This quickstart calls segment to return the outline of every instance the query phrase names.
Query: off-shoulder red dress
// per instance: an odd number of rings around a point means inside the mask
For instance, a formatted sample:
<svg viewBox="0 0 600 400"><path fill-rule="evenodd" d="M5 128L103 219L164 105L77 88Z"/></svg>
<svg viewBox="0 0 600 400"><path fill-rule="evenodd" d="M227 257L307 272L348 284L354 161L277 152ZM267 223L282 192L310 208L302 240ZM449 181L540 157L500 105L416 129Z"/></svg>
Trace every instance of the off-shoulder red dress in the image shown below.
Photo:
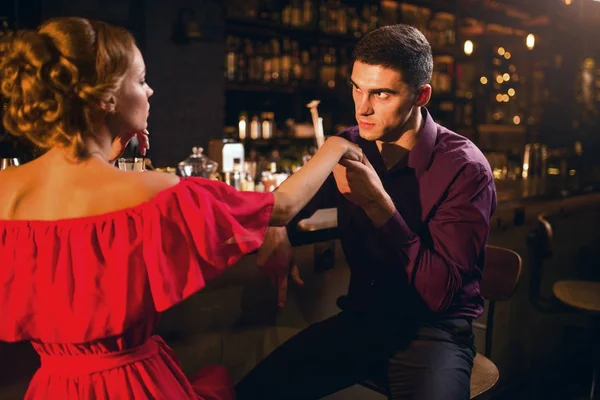
<svg viewBox="0 0 600 400"><path fill-rule="evenodd" d="M203 288L207 281L238 261L242 256L261 247L274 202L272 193L241 193L224 184L197 178L186 178L149 201L134 207L96 216L50 221L0 221L0 340L11 342L29 340L41 358L41 366L30 383L25 399L93 399L104 400L135 399L233 399L235 395L229 375L222 367L208 366L189 378L184 375L172 351L159 337L151 335L160 313Z"/></svg>

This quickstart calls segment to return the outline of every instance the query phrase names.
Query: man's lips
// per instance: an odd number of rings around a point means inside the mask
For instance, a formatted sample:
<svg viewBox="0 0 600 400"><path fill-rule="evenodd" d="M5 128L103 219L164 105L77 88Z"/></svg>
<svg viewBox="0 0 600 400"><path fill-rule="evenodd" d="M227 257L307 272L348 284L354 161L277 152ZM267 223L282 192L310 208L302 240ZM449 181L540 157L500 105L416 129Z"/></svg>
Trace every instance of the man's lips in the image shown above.
<svg viewBox="0 0 600 400"><path fill-rule="evenodd" d="M369 128L375 127L375 125L374 123L370 123L365 121L360 121L359 119L358 124L359 122L359 127L368 129Z"/></svg>

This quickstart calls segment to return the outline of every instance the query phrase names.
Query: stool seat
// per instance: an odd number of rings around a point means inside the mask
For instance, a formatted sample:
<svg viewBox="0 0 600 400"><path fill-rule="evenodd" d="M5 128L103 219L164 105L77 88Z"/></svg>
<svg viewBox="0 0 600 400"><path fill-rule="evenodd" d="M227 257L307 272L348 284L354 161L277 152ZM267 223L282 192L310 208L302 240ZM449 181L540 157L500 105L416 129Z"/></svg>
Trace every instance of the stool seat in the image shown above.
<svg viewBox="0 0 600 400"><path fill-rule="evenodd" d="M499 379L499 371L493 362L481 354L477 353L474 359L470 383L471 393L470 398L473 399L493 388ZM384 395L388 395L387 390L381 383L376 382L373 380L366 380L360 383L363 386Z"/></svg>
<svg viewBox="0 0 600 400"><path fill-rule="evenodd" d="M562 302L572 307L585 311L595 313L600 313L600 282L586 281L577 281L565 280L556 282L553 286L553 293Z"/></svg>
<svg viewBox="0 0 600 400"><path fill-rule="evenodd" d="M477 353L474 359L470 384L471 390L471 399L475 398L481 394L486 392L495 386L499 378L499 372L495 364L485 356L479 353Z"/></svg>

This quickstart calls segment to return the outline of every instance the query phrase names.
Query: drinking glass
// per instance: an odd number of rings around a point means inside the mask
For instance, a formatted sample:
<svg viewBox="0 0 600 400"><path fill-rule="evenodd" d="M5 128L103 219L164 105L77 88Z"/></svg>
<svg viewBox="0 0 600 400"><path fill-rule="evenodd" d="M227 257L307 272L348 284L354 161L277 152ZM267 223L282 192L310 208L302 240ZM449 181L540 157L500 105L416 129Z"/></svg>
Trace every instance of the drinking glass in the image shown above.
<svg viewBox="0 0 600 400"><path fill-rule="evenodd" d="M0 161L0 170L3 170L8 168L12 166L19 166L19 159L17 158L1 158Z"/></svg>
<svg viewBox="0 0 600 400"><path fill-rule="evenodd" d="M118 169L125 171L130 171L143 172L145 168L144 167L144 157L128 157L126 158L118 158Z"/></svg>

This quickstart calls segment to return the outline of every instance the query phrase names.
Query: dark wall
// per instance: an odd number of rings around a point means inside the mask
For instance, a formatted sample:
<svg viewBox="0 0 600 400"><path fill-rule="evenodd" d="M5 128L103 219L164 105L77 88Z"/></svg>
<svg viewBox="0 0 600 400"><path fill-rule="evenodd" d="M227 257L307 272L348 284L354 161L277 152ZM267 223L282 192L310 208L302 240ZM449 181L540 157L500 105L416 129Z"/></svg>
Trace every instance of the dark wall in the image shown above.
<svg viewBox="0 0 600 400"><path fill-rule="evenodd" d="M149 120L153 163L158 166L173 165L191 153L191 147L197 145L206 146L209 138L222 136L225 104L223 70L224 50L222 39L223 24L224 20L220 2L216 0L195 1L191 0L147 0L146 15L146 43L145 56L148 73L148 82L155 92L151 102L151 114ZM173 33L173 25L183 7L193 9L206 39L202 41L194 41L184 44L175 44L172 39Z"/></svg>

